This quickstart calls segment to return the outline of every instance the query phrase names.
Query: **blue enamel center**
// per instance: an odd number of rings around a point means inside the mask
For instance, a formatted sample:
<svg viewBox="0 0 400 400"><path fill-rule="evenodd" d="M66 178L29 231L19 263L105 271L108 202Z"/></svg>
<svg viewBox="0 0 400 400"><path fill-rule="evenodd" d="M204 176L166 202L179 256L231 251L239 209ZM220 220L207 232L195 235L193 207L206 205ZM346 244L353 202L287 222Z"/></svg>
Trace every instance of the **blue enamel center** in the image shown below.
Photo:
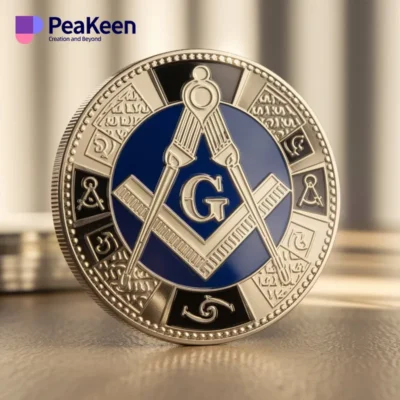
<svg viewBox="0 0 400 400"><path fill-rule="evenodd" d="M209 238L237 208L242 202L226 169L213 162L204 135L200 142L195 161L180 170L166 203L178 216L204 239ZM235 284L258 270L270 257L256 229L247 238L226 260L210 278L205 280L195 273L187 264L156 236L152 233L140 261L154 273L176 284L190 287L216 289ZM150 190L154 192L164 166L163 155L171 141L183 108L182 104L176 104L154 114L142 123L126 142L117 159L112 180L112 191L131 175L135 176ZM232 138L240 153L240 162L250 186L254 190L268 175L273 174L285 185L291 189L289 173L282 153L269 133L254 119L247 114L231 106L221 104L220 109ZM217 193L214 187L206 181L198 185L196 195L196 206L201 215L208 215L208 206L202 202L206 197L223 197L228 199L229 203L225 208L225 220L218 222L214 220L208 222L198 223L190 219L183 211L180 202L180 195L183 185L192 177L199 174L208 174L214 178L219 174L222 178L223 192ZM142 224L119 200L112 196L112 201L116 223L127 244L133 248ZM265 220L276 244L280 242L288 224L291 210L291 197L289 193Z"/></svg>

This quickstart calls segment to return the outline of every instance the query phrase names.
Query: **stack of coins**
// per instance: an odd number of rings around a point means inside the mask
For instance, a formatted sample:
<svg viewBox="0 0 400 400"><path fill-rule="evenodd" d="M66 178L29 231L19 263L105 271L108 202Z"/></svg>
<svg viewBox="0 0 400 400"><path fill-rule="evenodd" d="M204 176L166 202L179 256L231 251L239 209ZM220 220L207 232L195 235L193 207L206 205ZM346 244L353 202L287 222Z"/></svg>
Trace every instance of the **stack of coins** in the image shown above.
<svg viewBox="0 0 400 400"><path fill-rule="evenodd" d="M77 283L69 269L62 255L57 242L50 213L30 214L16 214L8 215L0 217L0 292L14 292L44 290L78 288Z"/></svg>

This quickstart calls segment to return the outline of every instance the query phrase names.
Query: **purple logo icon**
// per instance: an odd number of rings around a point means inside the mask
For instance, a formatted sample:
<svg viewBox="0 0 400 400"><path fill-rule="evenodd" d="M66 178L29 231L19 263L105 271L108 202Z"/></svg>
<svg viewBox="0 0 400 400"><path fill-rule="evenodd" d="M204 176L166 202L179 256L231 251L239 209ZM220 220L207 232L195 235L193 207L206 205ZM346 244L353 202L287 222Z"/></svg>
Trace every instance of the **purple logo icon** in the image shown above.
<svg viewBox="0 0 400 400"><path fill-rule="evenodd" d="M16 38L19 43L26 44L30 43L32 40L34 35L40 32L43 28L43 21L40 17L36 16L16 16Z"/></svg>

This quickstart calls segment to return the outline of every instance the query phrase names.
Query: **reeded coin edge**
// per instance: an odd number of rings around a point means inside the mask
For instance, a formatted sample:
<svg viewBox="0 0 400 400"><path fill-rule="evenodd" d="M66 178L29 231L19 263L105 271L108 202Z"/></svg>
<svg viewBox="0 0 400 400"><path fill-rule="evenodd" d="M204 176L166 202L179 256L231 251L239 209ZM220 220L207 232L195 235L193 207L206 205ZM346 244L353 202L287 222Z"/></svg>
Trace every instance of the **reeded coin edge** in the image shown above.
<svg viewBox="0 0 400 400"><path fill-rule="evenodd" d="M57 237L62 252L76 278L96 302L111 315L119 315L126 323L161 339L182 344L207 344L227 342L255 332L269 325L279 319L300 302L314 284L329 256L337 230L340 211L340 190L336 165L331 155L332 151L318 120L302 98L287 84L279 77L261 65L240 56L214 50L196 49L176 51L160 54L130 65L108 79L85 101L72 118L65 131L58 149L53 170L51 194L52 213ZM85 270L89 266L79 248L72 245L75 233L72 227L73 221L65 214L72 211L68 192L64 194L64 188L69 189L71 175L75 152L86 126L96 110L96 104L105 101L115 89L134 77L150 69L163 64L188 60L209 60L241 67L261 76L292 101L307 122L311 125L321 147L327 169L327 185L330 198L329 222L324 244L317 260L302 285L289 296L280 307L264 317L243 327L203 333L160 326L124 308L111 293L107 291L97 277L90 279ZM64 210L63 201L66 206Z"/></svg>

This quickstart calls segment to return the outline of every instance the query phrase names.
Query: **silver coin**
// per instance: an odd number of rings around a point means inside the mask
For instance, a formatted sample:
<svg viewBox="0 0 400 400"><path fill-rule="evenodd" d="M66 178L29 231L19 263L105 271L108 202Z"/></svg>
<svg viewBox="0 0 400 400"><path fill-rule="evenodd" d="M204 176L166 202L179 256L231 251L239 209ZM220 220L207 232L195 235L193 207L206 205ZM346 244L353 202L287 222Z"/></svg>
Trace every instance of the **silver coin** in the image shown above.
<svg viewBox="0 0 400 400"><path fill-rule="evenodd" d="M185 344L211 344L225 342L251 334L273 323L298 304L314 283L327 259L336 233L339 211L339 192L337 174L331 150L320 125L307 105L287 83L262 66L237 56L217 51L185 50L158 55L132 65L113 77L79 110L68 126L59 148L54 170L52 196L53 212L58 240L71 269L86 289L92 292L103 307L134 327L162 339Z"/></svg>

